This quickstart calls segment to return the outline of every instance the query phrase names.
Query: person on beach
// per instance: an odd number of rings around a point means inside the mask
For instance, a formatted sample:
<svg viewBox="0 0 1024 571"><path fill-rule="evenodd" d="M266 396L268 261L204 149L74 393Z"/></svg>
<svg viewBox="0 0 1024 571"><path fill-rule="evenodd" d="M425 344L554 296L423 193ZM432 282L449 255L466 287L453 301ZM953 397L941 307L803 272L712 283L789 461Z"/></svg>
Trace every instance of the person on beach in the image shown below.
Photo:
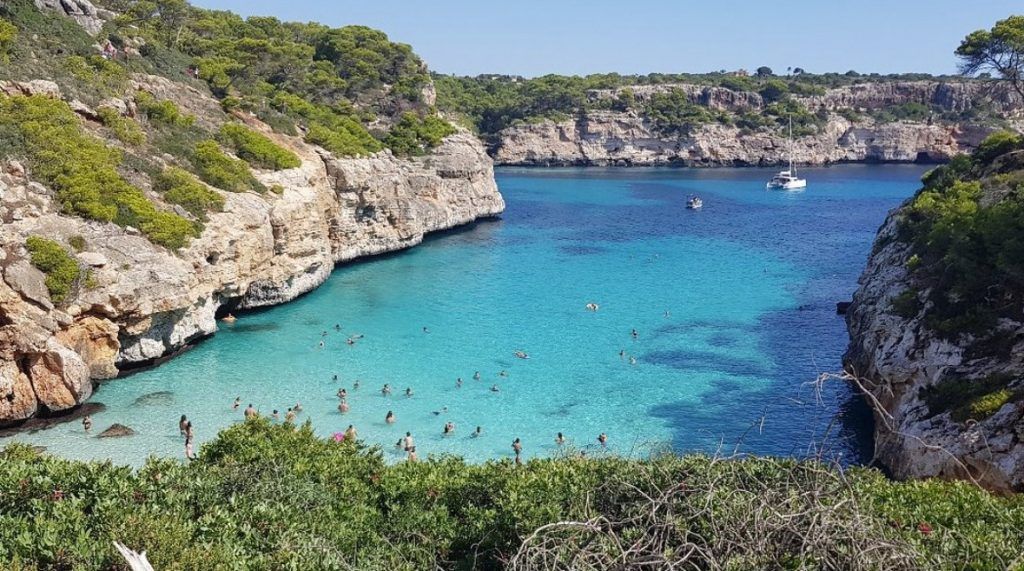
<svg viewBox="0 0 1024 571"><path fill-rule="evenodd" d="M188 460L194 460L195 458L193 443L194 437L191 422L187 422L186 426L185 435L185 455Z"/></svg>
<svg viewBox="0 0 1024 571"><path fill-rule="evenodd" d="M386 397L390 395L392 391L390 385L386 384L382 387L381 391L382 395Z"/></svg>
<svg viewBox="0 0 1024 571"><path fill-rule="evenodd" d="M475 438L482 436L482 428L481 426L477 426L475 430L472 434L471 436Z"/></svg>
<svg viewBox="0 0 1024 571"><path fill-rule="evenodd" d="M555 440L556 445L560 446L564 445L565 441L565 439L562 432L558 432L558 433Z"/></svg>
<svg viewBox="0 0 1024 571"><path fill-rule="evenodd" d="M179 422L179 431L182 436L185 436L188 424L189 424L186 415L181 415Z"/></svg>
<svg viewBox="0 0 1024 571"><path fill-rule="evenodd" d="M239 395L234 401L232 406L232 410L236 410L240 407L241 399Z"/></svg>
<svg viewBox="0 0 1024 571"><path fill-rule="evenodd" d="M406 432L406 434L403 441L404 445L404 449L407 451L415 446L414 440L410 432Z"/></svg>
<svg viewBox="0 0 1024 571"><path fill-rule="evenodd" d="M479 380L481 379L481 375L479 371L476 371L473 376L474 381L475 380Z"/></svg>
<svg viewBox="0 0 1024 571"><path fill-rule="evenodd" d="M85 432L90 432L92 427L92 420L90 415L85 415L82 421L82 424Z"/></svg>
<svg viewBox="0 0 1024 571"><path fill-rule="evenodd" d="M387 414L385 419L386 423L391 424L393 424L397 421L393 412L389 410Z"/></svg>
<svg viewBox="0 0 1024 571"><path fill-rule="evenodd" d="M346 398L345 400L344 398L340 400L338 407L339 412L343 414L349 412L350 408Z"/></svg>
<svg viewBox="0 0 1024 571"><path fill-rule="evenodd" d="M522 447L521 440L517 437L513 442L511 446L515 454L515 463L518 465L522 463L521 459Z"/></svg>
<svg viewBox="0 0 1024 571"><path fill-rule="evenodd" d="M608 438L606 434L602 432L598 437L597 439L599 443L602 447L606 447Z"/></svg>
<svg viewBox="0 0 1024 571"><path fill-rule="evenodd" d="M458 377L456 381L456 386L457 388L461 388L463 383L461 377Z"/></svg>
<svg viewBox="0 0 1024 571"><path fill-rule="evenodd" d="M405 395L408 399L408 397L412 397L414 393L411 387L407 387L407 388L405 391Z"/></svg>
<svg viewBox="0 0 1024 571"><path fill-rule="evenodd" d="M350 424L346 430L344 434L346 440L352 442L356 440L358 435L356 430L354 426Z"/></svg>
<svg viewBox="0 0 1024 571"><path fill-rule="evenodd" d="M276 422L280 420L280 416L278 411L279 410L275 409L272 412L272 419L275 423Z"/></svg>
<svg viewBox="0 0 1024 571"><path fill-rule="evenodd" d="M296 414L292 408L288 408L285 417L285 424L294 424L296 418Z"/></svg>
<svg viewBox="0 0 1024 571"><path fill-rule="evenodd" d="M250 403L244 411L244 418L247 419L258 417L258 413L252 404Z"/></svg>

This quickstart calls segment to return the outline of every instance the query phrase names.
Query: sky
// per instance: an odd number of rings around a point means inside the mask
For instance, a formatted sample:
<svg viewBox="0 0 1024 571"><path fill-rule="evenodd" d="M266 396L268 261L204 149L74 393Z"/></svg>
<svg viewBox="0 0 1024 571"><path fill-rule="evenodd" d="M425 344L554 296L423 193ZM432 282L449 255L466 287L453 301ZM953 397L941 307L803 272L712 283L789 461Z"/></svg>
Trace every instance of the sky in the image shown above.
<svg viewBox="0 0 1024 571"><path fill-rule="evenodd" d="M782 74L789 67L799 67L814 73L849 71L888 73L910 72L955 73L955 48L966 34L1015 13L1024 13L1024 0L616 0L519 0L499 2L482 0L192 0L197 6L230 10L245 15L268 15L291 21L315 21L334 26L361 24L385 31L392 40L410 44L435 72L460 75L492 73L532 76L550 74L703 72L767 66Z"/></svg>

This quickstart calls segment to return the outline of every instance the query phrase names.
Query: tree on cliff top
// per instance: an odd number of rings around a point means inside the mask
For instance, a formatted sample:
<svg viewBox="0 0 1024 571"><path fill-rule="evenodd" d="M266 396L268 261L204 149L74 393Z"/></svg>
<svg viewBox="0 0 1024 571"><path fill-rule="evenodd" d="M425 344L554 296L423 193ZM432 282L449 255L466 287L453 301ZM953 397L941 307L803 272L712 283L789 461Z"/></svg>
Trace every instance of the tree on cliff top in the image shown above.
<svg viewBox="0 0 1024 571"><path fill-rule="evenodd" d="M962 41L955 53L961 58L960 71L966 75L974 75L982 71L989 70L996 72L1002 79L1010 83L1016 92L1024 98L1024 16L1012 16L996 23L991 30L978 30L971 33Z"/></svg>

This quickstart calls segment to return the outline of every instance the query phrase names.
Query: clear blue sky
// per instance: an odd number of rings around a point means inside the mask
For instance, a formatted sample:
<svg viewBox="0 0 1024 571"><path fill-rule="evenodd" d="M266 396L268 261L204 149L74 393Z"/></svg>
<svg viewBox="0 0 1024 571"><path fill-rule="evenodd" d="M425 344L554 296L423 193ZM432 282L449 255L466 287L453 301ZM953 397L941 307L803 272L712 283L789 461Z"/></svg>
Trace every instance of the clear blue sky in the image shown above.
<svg viewBox="0 0 1024 571"><path fill-rule="evenodd" d="M231 10L244 15L274 15L284 20L315 21L335 26L359 23L383 30L394 40L411 44L434 71L464 75L500 73L534 76L548 73L577 74L614 71L622 73L699 72L770 65L777 73L792 65L813 72L911 72L950 73L955 71L954 49L968 32L987 27L1013 13L1024 13L1024 4L1016 0L623 0L434 0L193 0L199 6Z"/></svg>

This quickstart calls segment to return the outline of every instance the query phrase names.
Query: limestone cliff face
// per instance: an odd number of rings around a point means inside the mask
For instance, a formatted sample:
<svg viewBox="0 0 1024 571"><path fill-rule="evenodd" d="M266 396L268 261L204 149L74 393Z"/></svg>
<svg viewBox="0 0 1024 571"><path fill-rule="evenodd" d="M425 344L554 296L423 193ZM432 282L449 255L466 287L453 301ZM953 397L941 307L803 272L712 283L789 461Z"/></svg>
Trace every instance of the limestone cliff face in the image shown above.
<svg viewBox="0 0 1024 571"><path fill-rule="evenodd" d="M874 249L846 317L851 339L845 359L848 371L856 377L874 411L876 458L899 478L939 477L954 478L972 478L990 489L1024 491L1024 402L1008 402L997 413L979 422L956 422L949 412L934 414L924 400L924 391L942 381L952 379L983 379L993 374L1008 375L1019 384L1024 373L1024 323L1004 320L1001 324L1011 345L1007 354L999 357L978 357L971 354L969 338L956 343L940 338L923 324L927 304L914 317L902 317L892 310L892 300L913 285L907 267L911 247L897 238L902 211L896 210L889 216L879 232ZM923 290L920 298L927 299L928 290Z"/></svg>
<svg viewBox="0 0 1024 571"><path fill-rule="evenodd" d="M786 133L775 130L747 130L719 124L705 124L684 135L662 135L641 113L632 112L592 111L580 117L558 122L549 120L507 128L501 132L492 152L497 164L541 166L578 165L652 166L657 165L706 166L778 165L788 160ZM913 102L957 113L984 103L1009 117L1021 107L1019 100L1007 93L990 93L980 83L896 82L857 85L829 90L825 95L797 98L808 110L828 112L828 120L818 134L794 139L792 153L794 162L815 165L845 162L942 162L954 155L971 150L994 129L973 123L949 124L907 121L880 123L866 117L854 124L835 112L840 109L876 110ZM682 90L694 104L735 113L762 110L765 104L757 93L734 92L724 88L687 85L664 85L632 87L638 102L671 89ZM592 100L614 97L612 91L591 92Z"/></svg>
<svg viewBox="0 0 1024 571"><path fill-rule="evenodd" d="M216 330L217 310L260 307L286 302L324 283L336 263L417 245L428 232L449 228L501 213L505 206L495 184L491 161L476 138L464 132L450 136L428 156L400 160L386 151L364 158L337 158L296 138L277 136L250 117L250 123L298 153L302 166L279 172L255 172L263 184L283 186L283 194L225 193L224 212L211 215L202 235L178 253L154 245L134 230L63 215L50 190L34 181L18 163L9 163L0 177L0 269L0 424L16 422L41 413L66 410L90 398L93 380L114 377L119 370L161 358ZM63 304L54 304L43 282L44 276L30 264L23 244L29 235L42 235L68 245L71 236L84 237L85 249L75 255L82 266L91 269L91 282ZM205 103L197 99L184 106L194 112Z"/></svg>

